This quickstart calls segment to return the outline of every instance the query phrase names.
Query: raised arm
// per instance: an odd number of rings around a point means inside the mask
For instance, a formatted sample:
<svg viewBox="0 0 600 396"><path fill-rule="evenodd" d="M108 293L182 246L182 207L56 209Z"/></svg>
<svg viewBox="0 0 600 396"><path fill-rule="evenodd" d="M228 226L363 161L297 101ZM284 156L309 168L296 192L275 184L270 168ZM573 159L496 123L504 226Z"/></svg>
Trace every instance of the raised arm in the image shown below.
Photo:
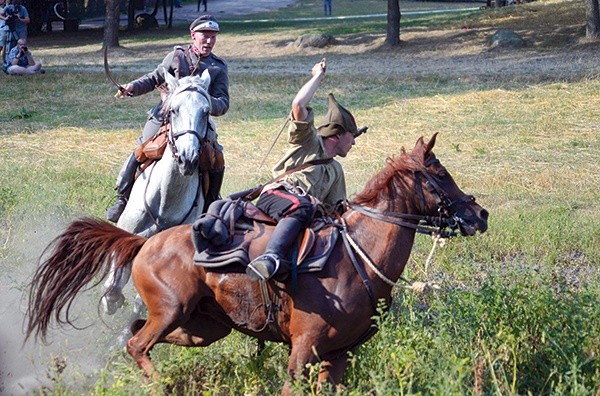
<svg viewBox="0 0 600 396"><path fill-rule="evenodd" d="M324 58L323 60L313 66L311 79L301 87L292 103L292 115L294 120L299 121L305 121L308 114L307 108L321 82L322 82L325 76L326 68L326 62Z"/></svg>

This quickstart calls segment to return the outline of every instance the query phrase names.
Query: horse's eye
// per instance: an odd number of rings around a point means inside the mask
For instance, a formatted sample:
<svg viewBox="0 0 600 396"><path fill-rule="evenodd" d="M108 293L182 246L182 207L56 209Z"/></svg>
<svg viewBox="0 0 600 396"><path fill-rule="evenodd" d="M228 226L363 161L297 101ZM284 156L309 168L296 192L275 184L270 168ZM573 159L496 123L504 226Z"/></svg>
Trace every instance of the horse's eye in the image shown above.
<svg viewBox="0 0 600 396"><path fill-rule="evenodd" d="M448 174L446 170L444 169L442 169L437 172L437 176L440 178L443 178L447 176Z"/></svg>

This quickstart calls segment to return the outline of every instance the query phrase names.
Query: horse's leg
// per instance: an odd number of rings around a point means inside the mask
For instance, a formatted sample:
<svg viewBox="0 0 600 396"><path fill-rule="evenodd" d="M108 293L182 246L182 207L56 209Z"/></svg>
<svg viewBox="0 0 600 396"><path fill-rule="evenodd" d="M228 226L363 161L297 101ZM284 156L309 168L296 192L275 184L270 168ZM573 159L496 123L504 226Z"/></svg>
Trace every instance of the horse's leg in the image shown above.
<svg viewBox="0 0 600 396"><path fill-rule="evenodd" d="M184 323L184 327L173 327L178 326L183 313L180 309L167 309L168 304L164 304L161 310L161 315L151 311L148 321L139 320L134 322L131 329L134 336L126 343L128 352L148 377L157 379L158 375L150 359L149 352L156 343L165 342L181 346L207 346L231 333L231 327L217 321L211 316L194 311L190 319Z"/></svg>
<svg viewBox="0 0 600 396"><path fill-rule="evenodd" d="M165 331L174 321L177 316L168 313L174 311L170 310L165 315L159 316L150 316L143 326L127 343L127 350L134 360L149 378L158 379L158 374L150 359L149 353L153 346L158 342Z"/></svg>
<svg viewBox="0 0 600 396"><path fill-rule="evenodd" d="M301 342L294 340L294 345L301 345L298 347L293 345L288 363L288 374L292 380L296 379L300 376L307 376L306 365L320 363L319 372L317 382L317 390L320 392L322 385L326 381L336 386L340 382L348 364L348 358L347 354L343 354L334 359L321 361L314 351L312 347L306 347L314 345L314 339L310 340L305 340ZM282 391L282 395L292 395L291 383L287 380Z"/></svg>
<svg viewBox="0 0 600 396"><path fill-rule="evenodd" d="M343 354L335 359L326 361L322 361L320 367L318 378L318 391L320 391L323 383L328 382L335 386L339 384L348 365L348 354Z"/></svg>
<svg viewBox="0 0 600 396"><path fill-rule="evenodd" d="M186 346L204 347L229 335L232 329L228 326L214 319L210 315L194 312L190 320L167 335L164 339L164 341L175 345Z"/></svg>
<svg viewBox="0 0 600 396"><path fill-rule="evenodd" d="M129 264L120 271L115 270L115 263L113 262L108 276L103 286L104 294L102 298L102 305L105 313L112 316L123 304L125 298L122 292L123 289L129 280L131 273L131 264Z"/></svg>
<svg viewBox="0 0 600 396"><path fill-rule="evenodd" d="M307 364L313 364L318 362L318 357L315 355L310 346L313 345L313 340L309 340L305 339L301 340L295 340L292 341L292 346L288 363L287 373L290 378L291 379L285 382L282 392L282 395L288 396L292 396L293 393L290 380L296 379L307 374Z"/></svg>

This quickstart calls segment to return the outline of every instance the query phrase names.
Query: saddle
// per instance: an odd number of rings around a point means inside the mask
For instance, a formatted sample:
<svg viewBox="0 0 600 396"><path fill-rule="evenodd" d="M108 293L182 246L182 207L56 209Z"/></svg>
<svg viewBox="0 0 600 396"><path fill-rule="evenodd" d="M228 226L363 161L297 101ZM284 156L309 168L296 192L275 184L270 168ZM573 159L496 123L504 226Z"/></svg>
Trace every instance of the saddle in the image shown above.
<svg viewBox="0 0 600 396"><path fill-rule="evenodd" d="M253 259L264 253L268 241L276 225L276 221L268 216L249 201L224 199L214 202L205 213L192 225L192 236L195 249L194 260L195 264L212 270L235 265L245 267ZM298 273L321 271L324 267L334 247L339 236L338 226L331 217L320 217L314 219L312 224L299 237L297 242L288 254L287 259L282 261L288 271L294 270ZM281 274L285 274L286 269L282 267Z"/></svg>

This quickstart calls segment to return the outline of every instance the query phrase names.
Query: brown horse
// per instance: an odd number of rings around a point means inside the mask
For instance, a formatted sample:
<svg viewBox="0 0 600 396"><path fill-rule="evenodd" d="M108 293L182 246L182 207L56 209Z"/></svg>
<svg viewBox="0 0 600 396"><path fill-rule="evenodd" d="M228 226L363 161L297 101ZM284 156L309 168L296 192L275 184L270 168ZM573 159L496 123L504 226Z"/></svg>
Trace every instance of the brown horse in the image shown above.
<svg viewBox="0 0 600 396"><path fill-rule="evenodd" d="M319 381L339 382L347 365L347 353L372 336L372 319L377 301L382 300L389 304L393 285L400 278L410 254L416 232L453 234L448 228L470 235L486 231L488 213L470 196L464 194L432 152L436 135L426 144L420 137L411 154L402 150L400 156L388 159L385 168L374 176L349 205L348 209L336 224L344 238L339 238L323 271L298 275L296 288L288 281L269 281L267 289L246 277L242 265L233 265L231 269L211 270L193 265L192 225L177 226L146 239L129 233L100 220L84 219L74 222L50 246L54 248L38 269L31 284L26 334L45 337L52 317L60 324L69 323L69 307L79 290L100 275L105 276L112 258L120 269L133 260L132 273L134 284L148 309L148 319L132 323L133 337L127 342L127 350L148 377L158 376L148 354L156 343L163 342L184 346L206 346L226 336L234 329L258 339L282 342L291 346L288 369L291 379L302 373L308 363L320 363ZM264 225L256 227L260 234L250 247L250 259L260 254L268 238ZM282 393L291 393L288 381Z"/></svg>

